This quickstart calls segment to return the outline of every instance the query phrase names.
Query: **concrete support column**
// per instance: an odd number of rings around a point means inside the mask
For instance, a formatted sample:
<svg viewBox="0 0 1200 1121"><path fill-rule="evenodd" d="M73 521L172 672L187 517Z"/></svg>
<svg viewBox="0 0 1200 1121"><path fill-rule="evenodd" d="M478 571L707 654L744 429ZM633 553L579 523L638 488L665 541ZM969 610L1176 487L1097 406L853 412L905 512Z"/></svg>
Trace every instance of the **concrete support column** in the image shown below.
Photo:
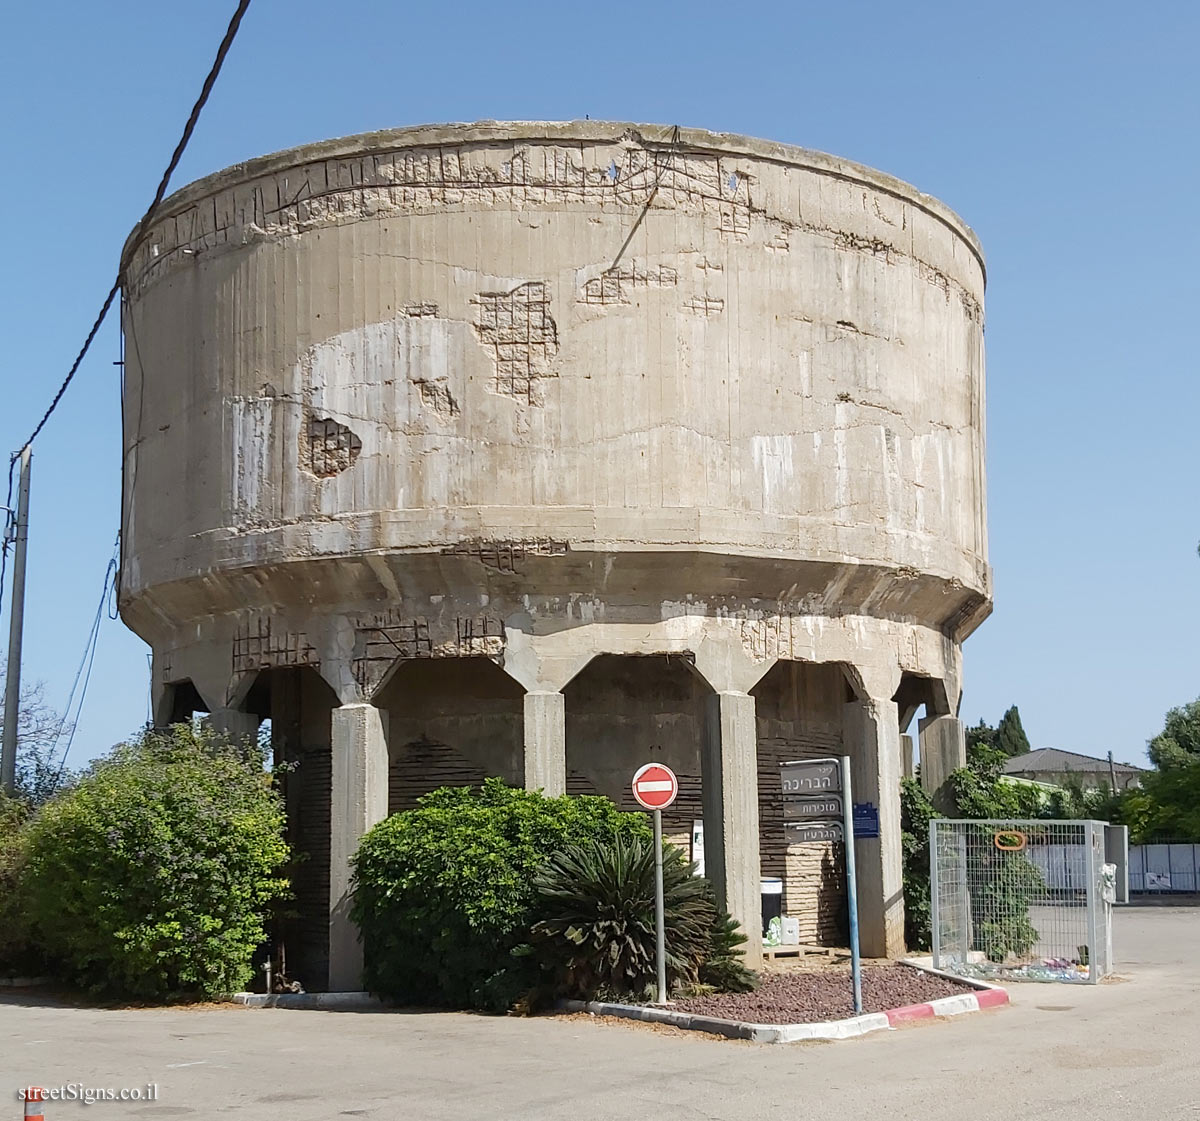
<svg viewBox="0 0 1200 1121"><path fill-rule="evenodd" d="M903 955L905 949L900 812L900 779L902 774L898 710L894 701L873 698L844 705L844 730L846 751L850 754L854 803L870 803L878 809L879 838L858 838L855 843L858 890L857 895L861 949L864 956L896 958Z"/></svg>
<svg viewBox="0 0 1200 1121"><path fill-rule="evenodd" d="M746 693L720 692L707 697L702 763L705 869L716 890L718 901L742 927L749 940L744 949L747 964L753 967L761 963L761 883L758 798L757 733L754 698Z"/></svg>
<svg viewBox="0 0 1200 1121"><path fill-rule="evenodd" d="M363 835L388 814L388 754L386 738L386 713L370 704L348 704L332 710L332 755L330 839L329 991L359 991L362 987L362 951L357 929L349 917L351 901L351 860Z"/></svg>
<svg viewBox="0 0 1200 1121"><path fill-rule="evenodd" d="M208 722L213 731L223 734L236 741L253 740L258 736L259 719L256 715L229 708L217 708L209 715Z"/></svg>
<svg viewBox="0 0 1200 1121"><path fill-rule="evenodd" d="M911 779L915 774L913 736L906 734L901 734L900 739L903 777Z"/></svg>
<svg viewBox="0 0 1200 1121"><path fill-rule="evenodd" d="M524 699L524 766L525 788L529 790L542 790L547 796L557 796L566 793L565 697L560 691L532 691L526 693Z"/></svg>
<svg viewBox="0 0 1200 1121"><path fill-rule="evenodd" d="M923 718L919 724L921 784L939 811L945 813L953 809L951 794L946 784L953 770L966 766L965 730L961 720L948 714Z"/></svg>

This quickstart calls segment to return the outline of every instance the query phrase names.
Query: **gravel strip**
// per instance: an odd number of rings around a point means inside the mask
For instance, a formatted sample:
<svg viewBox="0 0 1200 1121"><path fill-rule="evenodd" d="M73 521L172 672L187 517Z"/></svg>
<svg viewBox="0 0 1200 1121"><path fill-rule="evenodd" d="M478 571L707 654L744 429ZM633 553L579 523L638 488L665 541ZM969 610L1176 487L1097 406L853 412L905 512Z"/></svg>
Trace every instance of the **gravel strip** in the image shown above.
<svg viewBox="0 0 1200 1121"><path fill-rule="evenodd" d="M765 1024L814 1023L853 1017L854 1013L850 971L775 973L764 975L759 989L749 993L728 993L675 999L672 1009L727 1019ZM880 966L864 966L862 972L863 1013L880 1012L974 991L972 987L925 973L904 965L893 964Z"/></svg>

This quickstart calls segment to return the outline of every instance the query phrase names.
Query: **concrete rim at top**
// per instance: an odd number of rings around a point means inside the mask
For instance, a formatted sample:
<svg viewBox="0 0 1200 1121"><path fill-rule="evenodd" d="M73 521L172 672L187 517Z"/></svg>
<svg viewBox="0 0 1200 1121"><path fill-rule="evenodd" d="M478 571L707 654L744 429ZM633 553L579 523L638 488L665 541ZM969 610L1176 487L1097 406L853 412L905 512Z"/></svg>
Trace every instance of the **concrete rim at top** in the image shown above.
<svg viewBox="0 0 1200 1121"><path fill-rule="evenodd" d="M589 120L562 122L526 121L488 121L410 126L364 133L306 144L240 162L196 180L168 196L152 217L151 226L216 192L286 168L318 160L351 157L368 153L450 143L479 143L527 140L553 142L614 142L632 134L649 144L666 146L676 142L676 126ZM957 213L936 198L899 179L859 163L796 146L734 134L679 127L677 144L689 149L739 155L796 166L868 186L911 203L944 224L970 248L986 278L986 264L980 242L972 229ZM123 245L121 261L123 271L143 231L136 226Z"/></svg>

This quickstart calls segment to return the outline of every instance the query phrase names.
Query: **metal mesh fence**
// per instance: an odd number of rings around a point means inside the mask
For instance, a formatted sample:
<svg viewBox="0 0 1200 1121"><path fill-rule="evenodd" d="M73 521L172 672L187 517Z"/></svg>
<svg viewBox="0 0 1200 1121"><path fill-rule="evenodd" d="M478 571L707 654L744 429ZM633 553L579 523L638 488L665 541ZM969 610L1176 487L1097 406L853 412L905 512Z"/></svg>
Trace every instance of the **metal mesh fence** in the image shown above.
<svg viewBox="0 0 1200 1121"><path fill-rule="evenodd" d="M1111 930L1112 866L1104 864L1104 826L1101 822L1025 820L935 820L930 825L931 889L934 965L960 975L1000 979L1094 983L1111 970Z"/></svg>

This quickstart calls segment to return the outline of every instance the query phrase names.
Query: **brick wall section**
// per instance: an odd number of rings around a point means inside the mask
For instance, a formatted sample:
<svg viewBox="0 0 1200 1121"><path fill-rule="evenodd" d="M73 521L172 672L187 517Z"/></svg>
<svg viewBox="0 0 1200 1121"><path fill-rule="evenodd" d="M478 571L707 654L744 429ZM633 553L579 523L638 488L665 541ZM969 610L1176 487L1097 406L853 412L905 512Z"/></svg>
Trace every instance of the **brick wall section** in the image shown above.
<svg viewBox="0 0 1200 1121"><path fill-rule="evenodd" d="M331 751L328 747L302 748L298 754L296 768L287 778L287 784L295 786L296 825L290 830L295 856L292 879L294 897L287 907L292 913L284 924L288 956L285 969L291 978L298 979L310 990L324 989L327 977L329 944L328 929L330 881L330 857Z"/></svg>
<svg viewBox="0 0 1200 1121"><path fill-rule="evenodd" d="M414 808L420 797L441 787L481 786L487 776L486 772L450 746L431 740L419 740L403 746L389 764L389 813L396 813Z"/></svg>

